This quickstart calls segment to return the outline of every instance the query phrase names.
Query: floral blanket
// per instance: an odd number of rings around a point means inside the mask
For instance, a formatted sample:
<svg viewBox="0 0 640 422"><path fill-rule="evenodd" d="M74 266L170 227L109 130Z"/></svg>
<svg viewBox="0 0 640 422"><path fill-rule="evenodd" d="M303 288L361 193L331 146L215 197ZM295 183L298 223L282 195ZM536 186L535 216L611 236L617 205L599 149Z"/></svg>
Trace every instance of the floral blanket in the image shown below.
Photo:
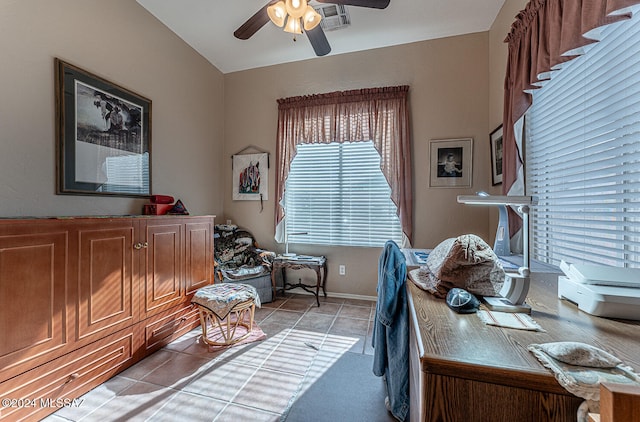
<svg viewBox="0 0 640 422"><path fill-rule="evenodd" d="M257 243L251 233L234 225L215 225L215 238L214 255L216 270L218 276L221 281L224 278L235 280L242 280L270 273L273 260L275 253L258 248Z"/></svg>

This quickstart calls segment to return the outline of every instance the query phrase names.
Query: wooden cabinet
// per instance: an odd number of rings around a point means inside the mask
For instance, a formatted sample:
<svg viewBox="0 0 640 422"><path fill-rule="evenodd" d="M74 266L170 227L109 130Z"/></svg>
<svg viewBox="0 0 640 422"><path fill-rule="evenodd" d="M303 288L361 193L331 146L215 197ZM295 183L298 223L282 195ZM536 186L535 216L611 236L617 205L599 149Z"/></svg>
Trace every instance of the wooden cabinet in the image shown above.
<svg viewBox="0 0 640 422"><path fill-rule="evenodd" d="M10 400L9 405L4 402L0 417L4 420L37 420L57 410L62 406L107 380L134 362L136 349L141 340L133 326L128 329L111 335L62 356L1 383L0 390L3 400Z"/></svg>
<svg viewBox="0 0 640 422"><path fill-rule="evenodd" d="M12 399L73 399L198 325L199 319L189 300L197 289L213 282L213 217L169 216L136 217L9 219L0 219L0 390L0 397ZM10 406L0 408L0 420L13 420L45 415L54 411L56 407L18 411Z"/></svg>

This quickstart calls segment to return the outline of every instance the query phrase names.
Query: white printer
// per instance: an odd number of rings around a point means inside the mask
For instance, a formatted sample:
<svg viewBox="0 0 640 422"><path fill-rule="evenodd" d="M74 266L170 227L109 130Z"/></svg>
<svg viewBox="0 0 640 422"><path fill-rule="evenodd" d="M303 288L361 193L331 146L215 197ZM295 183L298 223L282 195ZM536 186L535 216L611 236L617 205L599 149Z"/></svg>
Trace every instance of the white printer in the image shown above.
<svg viewBox="0 0 640 422"><path fill-rule="evenodd" d="M562 261L560 267L566 276L558 276L558 297L576 303L580 310L596 316L625 319L640 320L640 269L634 268L622 268L591 264L572 264Z"/></svg>

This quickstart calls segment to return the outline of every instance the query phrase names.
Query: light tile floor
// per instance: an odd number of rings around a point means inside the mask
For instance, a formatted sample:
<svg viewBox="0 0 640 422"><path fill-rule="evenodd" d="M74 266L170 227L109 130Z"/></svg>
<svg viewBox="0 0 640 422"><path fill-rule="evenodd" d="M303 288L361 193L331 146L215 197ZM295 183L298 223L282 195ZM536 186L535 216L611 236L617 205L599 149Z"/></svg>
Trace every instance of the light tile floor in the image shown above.
<svg viewBox="0 0 640 422"><path fill-rule="evenodd" d="M81 406L63 408L46 418L46 422L79 421L173 421L179 420L200 421L278 421L287 411L292 401L309 387L344 353L374 354L370 343L376 302L335 298L321 298L321 306L317 307L313 296L289 294L256 310L255 319L267 336L265 340L229 348L223 351L213 352L198 339L202 332L199 327L84 395Z"/></svg>

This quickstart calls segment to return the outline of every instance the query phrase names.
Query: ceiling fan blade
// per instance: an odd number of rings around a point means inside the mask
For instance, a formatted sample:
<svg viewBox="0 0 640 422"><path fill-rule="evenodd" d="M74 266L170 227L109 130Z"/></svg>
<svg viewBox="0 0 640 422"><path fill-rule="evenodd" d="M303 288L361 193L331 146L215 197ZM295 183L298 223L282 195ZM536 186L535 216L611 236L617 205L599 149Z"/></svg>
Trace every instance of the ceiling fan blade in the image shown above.
<svg viewBox="0 0 640 422"><path fill-rule="evenodd" d="M320 25L309 31L306 31L307 36L317 56L323 56L329 53L331 49L325 34Z"/></svg>
<svg viewBox="0 0 640 422"><path fill-rule="evenodd" d="M239 39L246 40L252 36L260 29L270 20L267 12L267 8L276 1L269 1L264 7L259 10L234 32L234 36Z"/></svg>
<svg viewBox="0 0 640 422"><path fill-rule="evenodd" d="M382 9L386 8L389 4L391 0L315 0L321 3L326 3L342 5L351 6L365 7L370 8Z"/></svg>

